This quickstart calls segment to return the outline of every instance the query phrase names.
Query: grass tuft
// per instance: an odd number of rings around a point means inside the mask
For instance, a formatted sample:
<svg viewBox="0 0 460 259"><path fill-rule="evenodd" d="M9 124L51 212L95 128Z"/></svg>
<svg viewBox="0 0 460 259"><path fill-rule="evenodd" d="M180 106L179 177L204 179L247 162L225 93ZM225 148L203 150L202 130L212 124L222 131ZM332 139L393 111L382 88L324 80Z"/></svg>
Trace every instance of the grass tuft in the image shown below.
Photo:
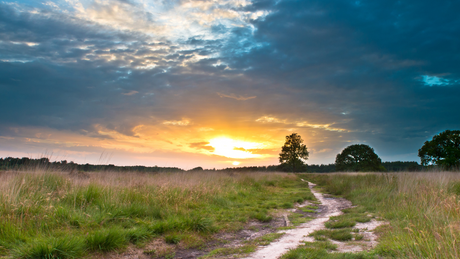
<svg viewBox="0 0 460 259"><path fill-rule="evenodd" d="M170 234L165 236L165 242L168 244L178 244L181 240L182 239L180 235L174 234Z"/></svg>
<svg viewBox="0 0 460 259"><path fill-rule="evenodd" d="M338 241L345 241L352 240L353 237L351 233L351 229L347 228L345 229L331 230L325 229L321 230L317 230L309 235L315 237L315 240L320 241L328 240L326 239L329 238Z"/></svg>
<svg viewBox="0 0 460 259"><path fill-rule="evenodd" d="M117 228L113 228L111 229L98 231L87 237L86 241L87 247L90 251L96 251L107 252L115 250L123 247L127 244L127 240L126 235L124 230Z"/></svg>
<svg viewBox="0 0 460 259"><path fill-rule="evenodd" d="M80 238L72 238L50 238L46 239L38 240L32 243L23 245L13 250L12 255L14 258L29 259L59 259L78 258L85 252L85 248L84 241Z"/></svg>
<svg viewBox="0 0 460 259"><path fill-rule="evenodd" d="M253 212L255 213L251 214L251 218L258 220L258 221L266 223L266 222L270 222L273 218L271 216L267 215L267 212L265 211L261 211L263 212Z"/></svg>

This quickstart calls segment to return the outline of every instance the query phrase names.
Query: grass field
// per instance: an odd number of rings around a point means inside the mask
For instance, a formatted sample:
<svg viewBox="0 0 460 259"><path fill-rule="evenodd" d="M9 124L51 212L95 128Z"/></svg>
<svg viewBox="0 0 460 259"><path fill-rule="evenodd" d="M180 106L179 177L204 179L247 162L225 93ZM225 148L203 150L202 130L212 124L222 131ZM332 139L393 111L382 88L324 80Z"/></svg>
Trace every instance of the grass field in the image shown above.
<svg viewBox="0 0 460 259"><path fill-rule="evenodd" d="M242 228L251 220L269 222L279 209L290 207L296 203L315 199L306 184L300 181L296 175L290 174L266 173L233 174L217 173L166 173L152 174L101 172L90 173L88 178L84 175L71 175L67 172L46 172L37 170L25 172L0 172L0 257L25 258L71 258L90 257L113 251L122 251L128 246L135 246L141 248L153 240L160 240L164 243L178 245L184 248L203 248L212 241L216 233L237 231ZM156 251L145 251L157 256ZM257 243L252 244L253 250Z"/></svg>
<svg viewBox="0 0 460 259"><path fill-rule="evenodd" d="M214 241L217 233L235 232L246 226L249 221L269 222L283 210L303 201L314 199L305 182L299 181L299 177L315 183L323 192L349 199L357 207L350 209L342 216L332 218L325 225L330 229L314 233L316 241L291 251L282 258L460 258L460 174L452 172L372 174L307 174L259 173L235 174L199 172L152 174L102 172L89 174L89 178L62 172L46 172L37 170L25 172L0 172L0 257L11 258L91 258L113 251L122 251L131 245L140 249L153 240L176 247L204 249ZM352 233L355 222L364 222L370 219L365 215L372 215L390 223L379 228L380 242L374 251L356 254L329 253L335 248L328 240L347 240L359 238L359 233ZM276 238L274 233L246 244L240 248L214 249L208 256L252 252L258 245L267 244ZM166 255L153 251L144 251L154 256ZM168 251L170 259L174 253L174 249Z"/></svg>
<svg viewBox="0 0 460 259"><path fill-rule="evenodd" d="M345 197L358 206L350 212L367 214L371 213L390 223L381 227L379 231L381 241L373 252L359 255L337 255L329 254L325 256L316 257L311 255L316 253L325 255L325 245L312 246L292 252L292 256L285 258L424 258L460 258L460 174L449 172L429 172L425 173L362 174L353 175L341 174L304 174L300 177L318 184L323 191L331 194ZM347 213L339 220L332 220L326 226L334 229L336 223L341 221L343 227L352 227L353 221L347 225ZM309 257L302 256L306 249L310 249L311 253Z"/></svg>

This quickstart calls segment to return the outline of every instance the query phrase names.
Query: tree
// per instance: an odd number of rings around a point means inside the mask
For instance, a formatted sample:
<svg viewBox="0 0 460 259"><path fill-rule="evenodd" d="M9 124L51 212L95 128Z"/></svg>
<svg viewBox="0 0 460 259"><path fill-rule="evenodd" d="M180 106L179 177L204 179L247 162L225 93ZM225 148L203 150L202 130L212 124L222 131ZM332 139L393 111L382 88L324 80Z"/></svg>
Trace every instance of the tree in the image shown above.
<svg viewBox="0 0 460 259"><path fill-rule="evenodd" d="M336 170L339 171L384 171L385 169L381 164L381 159L375 153L373 149L367 145L363 144L354 144L356 145L351 145L345 148L341 153L336 156Z"/></svg>
<svg viewBox="0 0 460 259"><path fill-rule="evenodd" d="M305 171L306 167L305 163L302 161L308 159L309 153L306 146L303 143L301 136L296 133L286 136L286 141L282 148L279 159L280 163L281 163L280 168L290 169L292 172Z"/></svg>
<svg viewBox="0 0 460 259"><path fill-rule="evenodd" d="M424 166L436 164L446 169L456 168L460 168L460 130L447 130L435 136L431 141L426 141L423 146L419 150L417 155L421 158L421 162Z"/></svg>

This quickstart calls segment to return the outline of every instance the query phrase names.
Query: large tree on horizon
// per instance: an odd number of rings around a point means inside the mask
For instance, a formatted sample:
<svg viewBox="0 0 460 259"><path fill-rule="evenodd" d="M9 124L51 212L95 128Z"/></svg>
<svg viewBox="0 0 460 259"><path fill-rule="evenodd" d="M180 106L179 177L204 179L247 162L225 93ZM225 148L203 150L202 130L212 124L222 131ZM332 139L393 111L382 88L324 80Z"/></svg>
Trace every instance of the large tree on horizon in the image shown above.
<svg viewBox="0 0 460 259"><path fill-rule="evenodd" d="M286 136L286 140L283 146L280 154L279 161L281 163L281 167L289 168L293 172L300 170L304 170L306 166L303 160L307 160L309 155L306 145L302 144L303 142L301 136L296 133L292 133L291 135Z"/></svg>
<svg viewBox="0 0 460 259"><path fill-rule="evenodd" d="M422 147L418 150L418 155L421 159L421 163L425 166L430 165L439 165L445 169L458 168L460 167L460 130L445 130L445 131L434 136L432 140L426 141Z"/></svg>
<svg viewBox="0 0 460 259"><path fill-rule="evenodd" d="M347 147L339 154L336 157L336 171L359 171L363 172L366 171L370 172L375 171L380 171L384 170L384 169L381 163L381 160L371 147L367 145L363 144L355 144Z"/></svg>

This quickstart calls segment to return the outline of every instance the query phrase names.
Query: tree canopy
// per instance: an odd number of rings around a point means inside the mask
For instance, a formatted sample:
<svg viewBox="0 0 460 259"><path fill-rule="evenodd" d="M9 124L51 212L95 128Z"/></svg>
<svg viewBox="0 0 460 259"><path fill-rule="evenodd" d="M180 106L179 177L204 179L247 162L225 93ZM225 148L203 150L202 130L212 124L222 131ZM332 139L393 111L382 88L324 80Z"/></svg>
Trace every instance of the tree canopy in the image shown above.
<svg viewBox="0 0 460 259"><path fill-rule="evenodd" d="M422 147L418 150L418 155L421 159L421 163L425 166L430 165L438 165L446 169L455 168L460 168L460 130L447 130L434 136L431 141L426 141Z"/></svg>
<svg viewBox="0 0 460 259"><path fill-rule="evenodd" d="M351 145L345 148L341 153L336 156L336 171L383 171L385 170L381 163L381 160L371 147L367 145L363 144L354 144L356 145Z"/></svg>
<svg viewBox="0 0 460 259"><path fill-rule="evenodd" d="M293 172L306 171L306 166L303 160L307 160L309 155L306 145L302 144L303 142L301 136L294 132L293 134L286 136L286 141L282 148L279 159L281 166L284 170L288 170Z"/></svg>

